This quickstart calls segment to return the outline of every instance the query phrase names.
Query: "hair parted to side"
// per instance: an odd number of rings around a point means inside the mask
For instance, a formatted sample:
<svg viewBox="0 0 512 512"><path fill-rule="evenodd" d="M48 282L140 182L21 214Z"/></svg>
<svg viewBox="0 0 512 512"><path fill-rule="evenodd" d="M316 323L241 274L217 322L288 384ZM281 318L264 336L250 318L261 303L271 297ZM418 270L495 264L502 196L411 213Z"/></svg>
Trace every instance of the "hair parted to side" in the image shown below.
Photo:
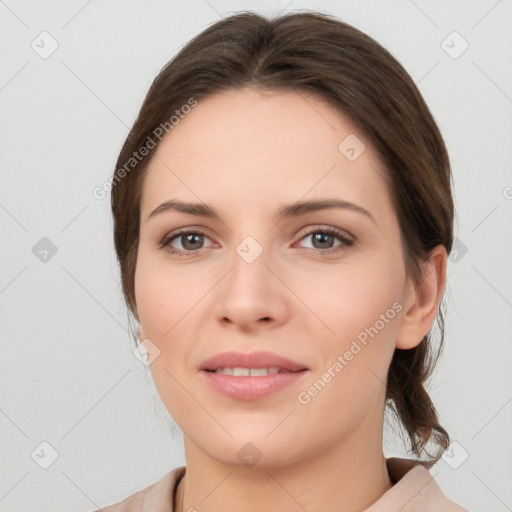
<svg viewBox="0 0 512 512"><path fill-rule="evenodd" d="M155 128L165 124L182 106L221 91L249 86L261 90L285 90L311 94L327 102L344 115L348 116L377 149L387 174L387 180L401 232L406 269L418 284L421 279L421 264L440 243L450 254L453 240L453 206L449 157L441 134L429 109L412 79L401 65L387 50L366 34L330 15L307 11L299 11L270 19L251 12L238 13L213 24L185 45L173 59L165 65L153 82L118 158L111 191L115 247L120 266L123 293L128 307L138 321L134 282L139 237L140 203L144 175L156 147L120 178L118 172L154 135ZM440 328L440 339L435 350L429 333L416 348L405 350L396 349L389 370L387 386L387 402L402 424L410 440L412 452L430 465L437 461L450 442L449 436L439 423L436 411L425 386L442 348L444 335L443 302L436 317ZM425 449L429 441L438 447L437 453L431 454Z"/></svg>

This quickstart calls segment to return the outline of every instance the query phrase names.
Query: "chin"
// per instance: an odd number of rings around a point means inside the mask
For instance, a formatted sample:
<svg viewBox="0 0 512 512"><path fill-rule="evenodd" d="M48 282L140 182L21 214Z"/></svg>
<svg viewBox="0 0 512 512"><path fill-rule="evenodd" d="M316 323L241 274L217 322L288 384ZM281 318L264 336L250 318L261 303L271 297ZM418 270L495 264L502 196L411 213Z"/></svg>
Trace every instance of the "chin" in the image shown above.
<svg viewBox="0 0 512 512"><path fill-rule="evenodd" d="M292 435L283 428L279 433L279 428L272 432L281 419L274 421L271 428L265 429L264 433L256 426L247 424L243 425L239 424L237 430L227 429L233 434L233 438L225 433L220 436L205 436L205 430L196 433L199 437L188 435L191 441L214 460L227 465L243 468L268 469L286 466L301 461L304 456L304 448L298 441L297 437Z"/></svg>

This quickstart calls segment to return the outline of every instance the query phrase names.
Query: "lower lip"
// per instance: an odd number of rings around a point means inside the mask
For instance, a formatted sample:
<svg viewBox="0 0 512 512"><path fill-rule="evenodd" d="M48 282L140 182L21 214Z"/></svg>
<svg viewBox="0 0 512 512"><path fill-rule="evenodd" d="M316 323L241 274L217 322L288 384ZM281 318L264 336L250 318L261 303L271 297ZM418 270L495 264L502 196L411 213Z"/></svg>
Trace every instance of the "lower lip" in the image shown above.
<svg viewBox="0 0 512 512"><path fill-rule="evenodd" d="M272 394L289 386L304 378L308 371L286 372L255 377L247 376L237 377L230 375L201 370L201 372L206 378L210 386L218 392L236 400L254 401L264 399Z"/></svg>

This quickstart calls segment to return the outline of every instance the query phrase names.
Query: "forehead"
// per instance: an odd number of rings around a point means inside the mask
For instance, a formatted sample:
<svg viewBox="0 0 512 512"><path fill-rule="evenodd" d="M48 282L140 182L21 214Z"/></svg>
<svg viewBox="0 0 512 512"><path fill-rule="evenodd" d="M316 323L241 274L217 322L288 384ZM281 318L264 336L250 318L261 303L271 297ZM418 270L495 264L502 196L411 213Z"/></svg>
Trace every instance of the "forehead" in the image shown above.
<svg viewBox="0 0 512 512"><path fill-rule="evenodd" d="M357 129L350 119L319 98L301 92L275 91L260 92L250 88L224 91L203 99L163 138L149 167L143 188L142 209L147 209L172 196L195 201L199 198L213 203L243 198L247 205L277 198L298 200L306 194L338 196L342 194L344 199L361 202L387 193L379 157L367 137Z"/></svg>

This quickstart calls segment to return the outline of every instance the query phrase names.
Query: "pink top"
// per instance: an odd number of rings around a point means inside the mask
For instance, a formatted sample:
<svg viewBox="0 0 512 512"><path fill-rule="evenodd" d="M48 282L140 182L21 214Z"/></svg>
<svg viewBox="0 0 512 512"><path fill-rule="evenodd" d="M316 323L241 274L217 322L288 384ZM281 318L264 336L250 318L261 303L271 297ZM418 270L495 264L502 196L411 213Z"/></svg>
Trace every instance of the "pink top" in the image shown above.
<svg viewBox="0 0 512 512"><path fill-rule="evenodd" d="M409 459L391 458L386 460L387 467L393 486L364 512L468 512L467 510L454 503L445 496L428 470L421 462ZM155 483L133 494L121 502L104 508L97 512L175 512L175 499L177 485L186 472L186 467L182 466L172 470Z"/></svg>

